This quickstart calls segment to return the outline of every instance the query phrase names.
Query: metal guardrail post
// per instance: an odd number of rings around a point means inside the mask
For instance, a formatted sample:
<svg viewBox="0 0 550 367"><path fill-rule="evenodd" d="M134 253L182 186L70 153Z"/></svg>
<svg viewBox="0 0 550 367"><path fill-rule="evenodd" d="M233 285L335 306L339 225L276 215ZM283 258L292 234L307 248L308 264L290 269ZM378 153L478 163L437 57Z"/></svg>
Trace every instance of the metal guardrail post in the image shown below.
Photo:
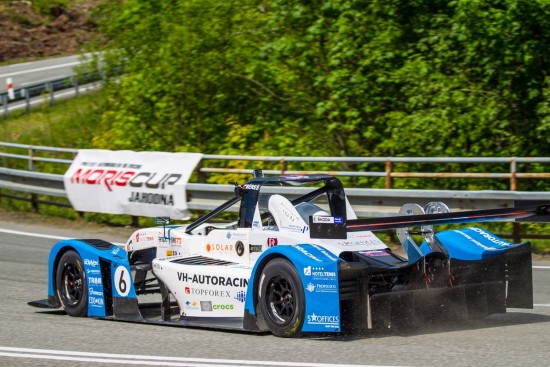
<svg viewBox="0 0 550 367"><path fill-rule="evenodd" d="M510 191L517 191L517 161L516 157L512 157L510 161ZM520 224L516 222L513 222L512 227L512 237L514 242L517 243L521 242Z"/></svg>
<svg viewBox="0 0 550 367"><path fill-rule="evenodd" d="M27 89L23 89L22 88L21 93L25 98L25 107L26 113L29 113L30 111L30 91Z"/></svg>
<svg viewBox="0 0 550 367"><path fill-rule="evenodd" d="M285 161L285 157L281 157L279 161L279 167L281 176L282 175L284 175L286 170L287 170L287 162Z"/></svg>
<svg viewBox="0 0 550 367"><path fill-rule="evenodd" d="M29 156L28 167L29 171L35 171L36 167L34 159L36 152L35 148L31 145L29 148ZM31 193L31 205L34 212L38 212L39 208L38 207L38 198L36 194L35 193Z"/></svg>
<svg viewBox="0 0 550 367"><path fill-rule="evenodd" d="M48 82L47 84L46 82L46 88L49 94L49 105L52 106L54 105L54 91L53 84L52 82Z"/></svg>
<svg viewBox="0 0 550 367"><path fill-rule="evenodd" d="M516 157L512 157L510 161L510 191L517 191L517 161Z"/></svg>
<svg viewBox="0 0 550 367"><path fill-rule="evenodd" d="M206 174L203 172L202 171L203 166L204 168L204 163L202 158L197 165L196 171L197 173L198 178L197 179L199 183L205 183L206 181L206 177L205 179Z"/></svg>
<svg viewBox="0 0 550 367"><path fill-rule="evenodd" d="M79 97L79 83L77 78L74 75L70 77L71 81L72 84L75 89L75 96L78 97Z"/></svg>
<svg viewBox="0 0 550 367"><path fill-rule="evenodd" d="M393 163L390 158L388 158L385 163L385 188L387 189L391 189L393 186L392 172L393 168Z"/></svg>

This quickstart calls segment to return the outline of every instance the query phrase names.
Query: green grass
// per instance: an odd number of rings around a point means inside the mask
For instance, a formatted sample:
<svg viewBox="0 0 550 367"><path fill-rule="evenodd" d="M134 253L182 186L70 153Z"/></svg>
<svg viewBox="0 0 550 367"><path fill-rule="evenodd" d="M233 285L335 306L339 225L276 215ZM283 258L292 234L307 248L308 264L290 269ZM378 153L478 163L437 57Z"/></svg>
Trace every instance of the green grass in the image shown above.
<svg viewBox="0 0 550 367"><path fill-rule="evenodd" d="M11 112L7 118L0 118L0 141L27 144L73 148L91 148L91 138L99 131L100 114L99 109L101 101L100 92L82 95L77 98L61 101L56 101L54 105L50 106L45 101L40 107L36 107L28 114L21 110Z"/></svg>

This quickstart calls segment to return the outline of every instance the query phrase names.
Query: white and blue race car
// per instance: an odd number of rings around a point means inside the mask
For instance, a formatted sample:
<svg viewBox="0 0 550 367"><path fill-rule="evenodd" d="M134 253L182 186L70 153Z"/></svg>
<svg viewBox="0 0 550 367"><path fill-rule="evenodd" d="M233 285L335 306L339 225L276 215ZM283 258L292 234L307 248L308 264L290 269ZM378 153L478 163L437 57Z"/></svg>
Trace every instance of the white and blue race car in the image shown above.
<svg viewBox="0 0 550 367"><path fill-rule="evenodd" d="M512 244L481 228L469 227L435 233L432 225L477 222L548 215L550 205L451 213L443 203L431 203L424 207L408 203L395 218L358 219L346 196L342 183L335 177L323 174L265 177L257 170L254 177L242 186L235 184L235 196L219 207L189 225L169 225L169 218L158 218L159 227L136 230L122 248L99 239L74 239L61 241L52 248L49 258L48 299L30 302L32 306L64 309L67 314L128 321L273 333L278 336L295 337L304 333L353 331L414 326L434 317L442 319L468 319L506 312L506 307L533 308L530 243ZM398 256L372 232L396 228L407 257ZM295 186L304 191L290 199L277 193L273 186ZM420 227L424 242L420 247L415 242L410 227Z"/></svg>

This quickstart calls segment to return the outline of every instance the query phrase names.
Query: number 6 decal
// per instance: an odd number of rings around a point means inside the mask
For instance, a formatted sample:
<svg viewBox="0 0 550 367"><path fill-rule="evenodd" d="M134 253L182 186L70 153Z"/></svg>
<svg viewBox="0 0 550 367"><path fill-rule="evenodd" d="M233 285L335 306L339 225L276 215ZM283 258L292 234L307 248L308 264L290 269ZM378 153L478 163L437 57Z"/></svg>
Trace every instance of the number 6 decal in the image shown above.
<svg viewBox="0 0 550 367"><path fill-rule="evenodd" d="M130 291L130 276L128 271L125 266L117 266L114 276L114 284L117 292L120 296L124 297L128 295Z"/></svg>

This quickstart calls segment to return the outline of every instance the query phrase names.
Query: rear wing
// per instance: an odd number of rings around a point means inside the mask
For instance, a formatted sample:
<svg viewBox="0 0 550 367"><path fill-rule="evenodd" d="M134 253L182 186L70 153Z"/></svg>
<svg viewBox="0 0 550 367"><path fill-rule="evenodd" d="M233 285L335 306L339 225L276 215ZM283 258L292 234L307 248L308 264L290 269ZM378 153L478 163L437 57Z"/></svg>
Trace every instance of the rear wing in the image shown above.
<svg viewBox="0 0 550 367"><path fill-rule="evenodd" d="M419 226L423 226L480 222L513 220L517 221L550 222L550 203L539 203L533 205L519 206L513 208L493 209L431 214L409 215L378 218L348 220L344 222L341 218L335 217L310 217L309 221L311 238L339 239L346 239L349 232L370 231L378 231Z"/></svg>

